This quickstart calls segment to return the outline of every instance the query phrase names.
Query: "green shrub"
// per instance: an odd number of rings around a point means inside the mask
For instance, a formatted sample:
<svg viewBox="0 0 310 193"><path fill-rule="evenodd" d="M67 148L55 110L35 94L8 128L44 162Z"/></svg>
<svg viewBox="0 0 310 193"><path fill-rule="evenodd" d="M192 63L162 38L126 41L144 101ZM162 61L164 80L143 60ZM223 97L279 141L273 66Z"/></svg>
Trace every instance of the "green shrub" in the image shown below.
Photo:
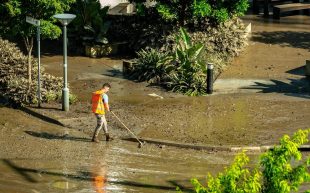
<svg viewBox="0 0 310 193"><path fill-rule="evenodd" d="M201 95L205 94L206 86L206 66L202 59L202 54L205 47L201 44L192 44L191 40L187 32L182 28L180 30L180 34L177 38L177 45L174 56L174 61L176 66L174 71L169 74L170 80L167 84L168 88L172 89L173 91L178 92L184 93L187 95L194 96Z"/></svg>
<svg viewBox="0 0 310 193"><path fill-rule="evenodd" d="M294 134L292 138L286 135L281 138L279 146L275 146L273 150L269 150L260 157L261 172L257 166L251 171L245 167L249 160L244 151L240 154L236 156L235 160L229 168L225 169L224 173L220 173L218 176L214 177L209 174L207 184L206 186L202 185L196 178L192 179L191 182L194 187L192 192L199 193L256 193L260 192L265 193L282 193L297 192L302 183L310 181L309 169L310 163L310 156L305 160L302 159L302 154L298 149L302 144L307 143L310 131L310 129L305 130L300 130ZM177 192L181 192L180 188L177 187Z"/></svg>
<svg viewBox="0 0 310 193"><path fill-rule="evenodd" d="M204 30L191 32L193 31L188 32L190 38L193 44L203 44L205 49L204 56L204 61L210 62L214 63L215 67L215 77L218 77L220 74L226 67L233 58L239 55L244 49L247 45L248 38L247 35L246 28L241 20L237 18L235 18L215 26L205 26ZM160 50L164 52L170 51L174 52L178 44L175 37L177 36L178 32L174 32L169 35L165 37L164 43Z"/></svg>
<svg viewBox="0 0 310 193"><path fill-rule="evenodd" d="M308 169L310 165L310 157L308 157L306 161L303 161L301 152L298 149L301 145L307 143L310 129L306 130L300 130L294 134L292 138L286 135L280 140L280 146L276 146L273 150L263 154L261 157L261 165L263 168L263 181L264 185L263 192L266 193L287 193L293 191L298 191L299 186L304 182L310 182L310 177Z"/></svg>
<svg viewBox="0 0 310 193"><path fill-rule="evenodd" d="M146 81L156 83L161 83L165 78L171 69L172 65L168 63L171 61L171 57L168 56L168 53L162 53L157 50L151 48L146 50L142 49L141 51L137 52L138 57L136 61L136 65L134 65L134 69L132 75L131 73L131 77L138 80L139 81Z"/></svg>
<svg viewBox="0 0 310 193"><path fill-rule="evenodd" d="M48 91L47 93L46 91L45 98L46 102L55 101L59 99L59 93L60 93L60 97L61 97L61 93L60 92L58 93L56 93L52 91Z"/></svg>
<svg viewBox="0 0 310 193"><path fill-rule="evenodd" d="M69 96L69 103L72 104L76 103L78 100L78 99L77 95L71 94Z"/></svg>
<svg viewBox="0 0 310 193"><path fill-rule="evenodd" d="M46 102L52 101L56 101L60 103L62 103L62 91L60 91L56 93L54 92L49 92L45 95L46 99L45 98ZM78 99L77 95L73 94L70 93L69 96L69 104L73 104L77 102L78 100Z"/></svg>
<svg viewBox="0 0 310 193"><path fill-rule="evenodd" d="M259 170L255 170L251 172L249 169L245 168L245 165L249 163L249 159L246 155L244 151L238 155L236 157L234 161L230 167L225 169L224 173L219 173L218 176L214 177L209 174L208 177L208 184L204 187L197 179L193 178L191 181L194 187L194 192L199 193L257 193L261 190L261 186L260 182L261 174ZM179 188L176 189L181 192Z"/></svg>
<svg viewBox="0 0 310 193"><path fill-rule="evenodd" d="M9 42L0 38L0 95L8 100L12 106L13 105L20 106L28 104L34 104L38 102L37 97L37 72L38 65L36 61L32 59L32 83L30 89L28 87L28 80L27 57L17 48L15 44ZM41 66L41 92L42 102L46 102L50 101L54 97L51 95L57 95L57 93L61 91L62 83L62 78L53 76L49 74L44 72L44 68Z"/></svg>

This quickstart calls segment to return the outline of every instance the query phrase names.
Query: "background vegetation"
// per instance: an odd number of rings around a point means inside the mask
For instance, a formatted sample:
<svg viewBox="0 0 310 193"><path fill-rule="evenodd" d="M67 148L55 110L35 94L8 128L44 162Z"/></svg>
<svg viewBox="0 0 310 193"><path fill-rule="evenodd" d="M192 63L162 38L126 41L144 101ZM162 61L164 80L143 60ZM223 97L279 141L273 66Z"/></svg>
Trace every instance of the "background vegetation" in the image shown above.
<svg viewBox="0 0 310 193"><path fill-rule="evenodd" d="M232 58L240 53L245 46L247 41L244 24L237 18L244 14L249 5L247 0L176 0L172 1L160 0L152 7L146 7L145 0L132 0L137 6L137 15L108 16L108 7L101 7L99 0L50 0L5 0L0 6L1 19L0 24L0 37L15 40L21 38L25 45L27 53L27 80L23 77L18 84L28 85L27 93L19 96L21 103L31 103L36 101L31 93L36 86L34 70L36 63L31 61L36 27L25 22L25 16L30 16L41 20L41 30L43 38L55 39L61 36L60 24L53 18L53 14L62 13L68 11L75 13L77 17L70 26L73 33L69 37L74 38L76 42L84 42L80 46L97 44L101 45L117 41L126 41L129 47L137 57L133 72L132 77L140 81L147 81L162 85L172 91L184 93L191 96L204 95L206 84L206 63L211 62L215 63L216 77L220 74ZM46 102L58 95L53 87L51 92L47 92ZM5 89L15 84L2 80ZM15 75L20 77L25 72ZM10 88L7 92L13 92ZM24 61L17 65L24 64ZM16 88L14 92L19 92Z"/></svg>
<svg viewBox="0 0 310 193"><path fill-rule="evenodd" d="M248 8L249 6L248 0L231 0L227 1L223 0L176 0L172 1L160 0L156 0L155 8L162 18L168 21L177 23L179 26L192 25L196 23L201 24L205 22L205 20L209 20L213 23L221 23L226 21L236 16L242 16ZM144 14L146 9L147 9L145 4L146 0L131 0L137 4L138 4L138 8L143 9L138 12Z"/></svg>
<svg viewBox="0 0 310 193"><path fill-rule="evenodd" d="M138 56L132 77L140 81L149 81L154 83L153 77L149 77L145 79L136 77L135 74L145 74L148 67L152 66L153 70L156 65L158 57L163 53L173 56L173 60L164 65L160 65L161 70L155 69L152 76L156 77L160 77L161 81L154 81L173 91L180 92L191 96L204 95L206 84L206 72L205 68L206 64L212 62L215 66L215 80L229 63L233 57L238 56L243 49L247 44L247 33L246 28L243 23L238 17L244 14L249 5L247 0L222 1L200 0L186 1L182 0L170 1L157 1L154 7L147 8L144 4L145 0L137 0L133 2L141 5L142 9L140 19L147 15L147 18L155 17L154 22L140 26L141 30L135 31L135 34L141 34L137 37L138 41L133 40L133 50L137 51ZM183 43L180 42L180 32L179 27L182 26L181 31L186 31L186 39L182 38ZM154 58L154 64L152 61L144 62L146 58ZM163 67L169 65L169 70L165 71ZM173 64L175 70L171 70L171 63ZM143 49L143 55L140 54L140 49ZM198 54L193 55L195 48ZM181 44L185 44L185 50ZM155 57L155 53L159 54Z"/></svg>
<svg viewBox="0 0 310 193"><path fill-rule="evenodd" d="M0 5L1 20L0 21L0 37L15 40L22 38L27 51L28 67L28 89L30 89L32 82L32 65L31 56L34 44L34 39L36 32L36 27L30 24L25 22L27 16L29 16L40 20L41 24L41 30L42 38L57 39L61 34L61 29L56 24L57 20L52 17L54 15L58 13L62 13L69 10L71 4L75 2L75 0L4 0Z"/></svg>
<svg viewBox="0 0 310 193"><path fill-rule="evenodd" d="M16 106L34 103L37 103L37 63L32 60L32 81L33 83L29 90L27 85L28 81L27 76L28 72L27 65L28 61L26 56L17 48L15 44L8 41L0 38L0 85L1 97L5 97L8 102L13 105ZM61 97L62 82L62 78L55 77L51 75L44 72L44 68L41 69L42 74L41 79L41 92L42 102L48 102L54 100L59 100Z"/></svg>
<svg viewBox="0 0 310 193"><path fill-rule="evenodd" d="M207 185L203 185L195 178L191 180L194 187L193 192L198 193L282 193L297 192L302 184L310 181L310 174L309 172L310 160L309 156L303 159L302 154L298 149L302 144L308 143L310 129L306 130L300 130L294 134L292 138L287 135L283 136L280 141L280 145L271 150L269 150L261 155L259 165L251 170L245 165L249 162L249 159L244 152L240 153L235 159L233 163L230 167L226 168L224 172L219 174L215 177L209 174L207 180ZM178 192L183 192L178 188L177 188Z"/></svg>

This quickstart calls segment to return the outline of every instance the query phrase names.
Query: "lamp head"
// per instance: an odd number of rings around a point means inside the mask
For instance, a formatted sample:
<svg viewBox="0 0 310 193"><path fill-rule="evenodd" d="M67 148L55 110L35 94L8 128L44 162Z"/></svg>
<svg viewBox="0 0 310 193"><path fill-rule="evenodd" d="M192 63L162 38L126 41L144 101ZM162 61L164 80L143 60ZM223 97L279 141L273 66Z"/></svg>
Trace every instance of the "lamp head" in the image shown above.
<svg viewBox="0 0 310 193"><path fill-rule="evenodd" d="M73 14L69 14L63 13L65 14L57 14L53 16L55 18L59 20L62 24L63 25L65 26L69 24L69 23L77 16Z"/></svg>

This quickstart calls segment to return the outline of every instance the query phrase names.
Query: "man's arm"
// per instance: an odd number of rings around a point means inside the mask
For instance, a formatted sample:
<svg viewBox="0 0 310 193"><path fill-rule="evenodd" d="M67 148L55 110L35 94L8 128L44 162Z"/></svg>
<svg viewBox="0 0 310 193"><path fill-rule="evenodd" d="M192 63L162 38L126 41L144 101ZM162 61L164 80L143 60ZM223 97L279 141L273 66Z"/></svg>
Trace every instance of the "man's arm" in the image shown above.
<svg viewBox="0 0 310 193"><path fill-rule="evenodd" d="M109 112L110 110L108 100L108 96L105 94L104 93L103 100L105 109Z"/></svg>
<svg viewBox="0 0 310 193"><path fill-rule="evenodd" d="M108 103L104 103L104 105L105 109L109 112L110 111L109 104Z"/></svg>

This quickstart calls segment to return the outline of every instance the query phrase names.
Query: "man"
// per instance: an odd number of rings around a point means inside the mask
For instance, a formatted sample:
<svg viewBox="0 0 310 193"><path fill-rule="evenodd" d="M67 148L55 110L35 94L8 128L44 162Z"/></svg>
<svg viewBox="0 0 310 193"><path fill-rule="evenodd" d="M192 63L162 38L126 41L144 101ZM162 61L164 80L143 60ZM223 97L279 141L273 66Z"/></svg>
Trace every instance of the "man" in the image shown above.
<svg viewBox="0 0 310 193"><path fill-rule="evenodd" d="M109 112L110 110L108 100L108 95L106 94L109 90L111 87L112 86L108 83L105 83L100 90L96 91L92 93L92 111L95 115L97 119L97 125L94 132L92 140L94 142L99 143L98 136L99 133L103 126L106 137L106 141L109 141L113 139L114 138L111 138L108 132L107 126L107 122L105 116L105 112L107 111Z"/></svg>

